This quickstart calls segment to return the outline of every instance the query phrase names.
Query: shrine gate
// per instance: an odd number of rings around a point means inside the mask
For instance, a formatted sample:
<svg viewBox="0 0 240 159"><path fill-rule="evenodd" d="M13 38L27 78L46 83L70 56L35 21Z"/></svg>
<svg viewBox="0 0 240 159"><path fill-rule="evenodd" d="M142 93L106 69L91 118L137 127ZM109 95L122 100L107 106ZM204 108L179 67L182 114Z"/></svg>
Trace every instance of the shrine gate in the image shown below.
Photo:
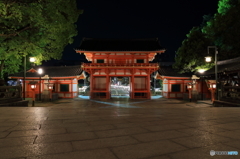
<svg viewBox="0 0 240 159"><path fill-rule="evenodd" d="M158 40L159 39L130 39L126 40L118 39L100 39L84 38L79 48L75 49L76 53L84 54L87 60L93 63L86 63L82 64L82 69L90 74L90 99L99 98L103 98L110 99L111 97L110 87L111 81L111 77L129 77L130 81L130 88L129 95L131 99L142 99L140 98L151 99L150 86L150 77L151 73L157 71L159 67L158 63L148 63L153 60L156 54L165 52L165 49L162 48Z"/></svg>

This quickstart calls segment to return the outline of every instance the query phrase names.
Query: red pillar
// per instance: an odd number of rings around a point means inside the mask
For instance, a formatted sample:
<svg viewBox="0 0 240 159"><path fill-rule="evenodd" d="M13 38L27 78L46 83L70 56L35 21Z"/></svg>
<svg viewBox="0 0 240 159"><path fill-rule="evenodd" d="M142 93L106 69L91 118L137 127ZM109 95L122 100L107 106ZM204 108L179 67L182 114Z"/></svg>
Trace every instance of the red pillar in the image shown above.
<svg viewBox="0 0 240 159"><path fill-rule="evenodd" d="M210 92L211 90L211 99L213 103L215 100L215 89L211 89Z"/></svg>
<svg viewBox="0 0 240 159"><path fill-rule="evenodd" d="M135 84L134 79L134 69L132 69L132 75L131 79L132 77L131 82L132 87L131 90L131 98L134 99L135 98L134 95L134 88L135 90L134 86L134 82Z"/></svg>
<svg viewBox="0 0 240 159"><path fill-rule="evenodd" d="M106 74L106 99L110 99L110 82L111 84L110 80L109 73L108 69L105 70Z"/></svg>
<svg viewBox="0 0 240 159"><path fill-rule="evenodd" d="M146 81L147 83L147 99L151 99L150 85L150 71L148 68L148 76L146 76L146 80L147 79Z"/></svg>
<svg viewBox="0 0 240 159"><path fill-rule="evenodd" d="M90 79L90 99L93 99L93 90L94 82L93 77L94 79L93 74L92 74L91 74ZM92 71L90 72L92 73Z"/></svg>
<svg viewBox="0 0 240 159"><path fill-rule="evenodd" d="M189 89L189 99L191 103L192 95L192 91L193 90Z"/></svg>

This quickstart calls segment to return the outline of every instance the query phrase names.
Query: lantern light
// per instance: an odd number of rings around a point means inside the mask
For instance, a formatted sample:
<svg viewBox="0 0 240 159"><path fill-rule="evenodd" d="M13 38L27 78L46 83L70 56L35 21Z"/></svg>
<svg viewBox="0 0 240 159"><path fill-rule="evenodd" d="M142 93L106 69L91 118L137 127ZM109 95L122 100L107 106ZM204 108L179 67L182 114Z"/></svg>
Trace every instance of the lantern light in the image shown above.
<svg viewBox="0 0 240 159"><path fill-rule="evenodd" d="M43 69L41 68L39 68L37 72L40 74L44 73L43 72Z"/></svg>
<svg viewBox="0 0 240 159"><path fill-rule="evenodd" d="M51 84L48 85L49 90L52 90L53 89L53 85Z"/></svg>
<svg viewBox="0 0 240 159"><path fill-rule="evenodd" d="M214 84L216 83L212 84L212 88L215 89L216 89L216 84Z"/></svg>
<svg viewBox="0 0 240 159"><path fill-rule="evenodd" d="M188 83L187 88L187 89L191 90L189 89L192 89L192 83Z"/></svg>
<svg viewBox="0 0 240 159"><path fill-rule="evenodd" d="M198 71L199 73L203 73L207 70L203 69L199 69Z"/></svg>
<svg viewBox="0 0 240 159"><path fill-rule="evenodd" d="M36 58L34 57L29 57L30 62L35 62L36 60Z"/></svg>
<svg viewBox="0 0 240 159"><path fill-rule="evenodd" d="M206 58L205 56L205 61L207 62L211 62L212 58L211 56L207 56Z"/></svg>
<svg viewBox="0 0 240 159"><path fill-rule="evenodd" d="M33 83L31 86L32 89L35 89L36 87L35 83L34 85Z"/></svg>
<svg viewBox="0 0 240 159"><path fill-rule="evenodd" d="M35 89L36 87L37 82L35 81L30 81L29 84L31 89Z"/></svg>

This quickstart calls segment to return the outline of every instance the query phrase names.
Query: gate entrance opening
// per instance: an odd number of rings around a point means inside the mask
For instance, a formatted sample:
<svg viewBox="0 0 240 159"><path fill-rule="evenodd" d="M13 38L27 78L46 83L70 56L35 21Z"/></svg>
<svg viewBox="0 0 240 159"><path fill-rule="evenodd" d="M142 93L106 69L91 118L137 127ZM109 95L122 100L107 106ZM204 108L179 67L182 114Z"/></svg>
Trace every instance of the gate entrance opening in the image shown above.
<svg viewBox="0 0 240 159"><path fill-rule="evenodd" d="M120 98L129 98L130 96L130 77L110 77L110 82L111 80L110 87L110 94L113 99L115 97Z"/></svg>

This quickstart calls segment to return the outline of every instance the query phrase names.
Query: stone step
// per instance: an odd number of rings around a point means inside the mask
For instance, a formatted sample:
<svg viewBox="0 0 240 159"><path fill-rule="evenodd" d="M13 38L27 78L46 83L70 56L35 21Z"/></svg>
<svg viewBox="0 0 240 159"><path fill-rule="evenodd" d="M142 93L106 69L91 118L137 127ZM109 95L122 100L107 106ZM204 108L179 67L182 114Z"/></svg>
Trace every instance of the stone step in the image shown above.
<svg viewBox="0 0 240 159"><path fill-rule="evenodd" d="M28 103L30 102L25 100L23 101L12 102L10 103L0 104L0 107L28 107Z"/></svg>
<svg viewBox="0 0 240 159"><path fill-rule="evenodd" d="M0 104L8 103L20 101L23 99L21 98L1 98L0 100Z"/></svg>

